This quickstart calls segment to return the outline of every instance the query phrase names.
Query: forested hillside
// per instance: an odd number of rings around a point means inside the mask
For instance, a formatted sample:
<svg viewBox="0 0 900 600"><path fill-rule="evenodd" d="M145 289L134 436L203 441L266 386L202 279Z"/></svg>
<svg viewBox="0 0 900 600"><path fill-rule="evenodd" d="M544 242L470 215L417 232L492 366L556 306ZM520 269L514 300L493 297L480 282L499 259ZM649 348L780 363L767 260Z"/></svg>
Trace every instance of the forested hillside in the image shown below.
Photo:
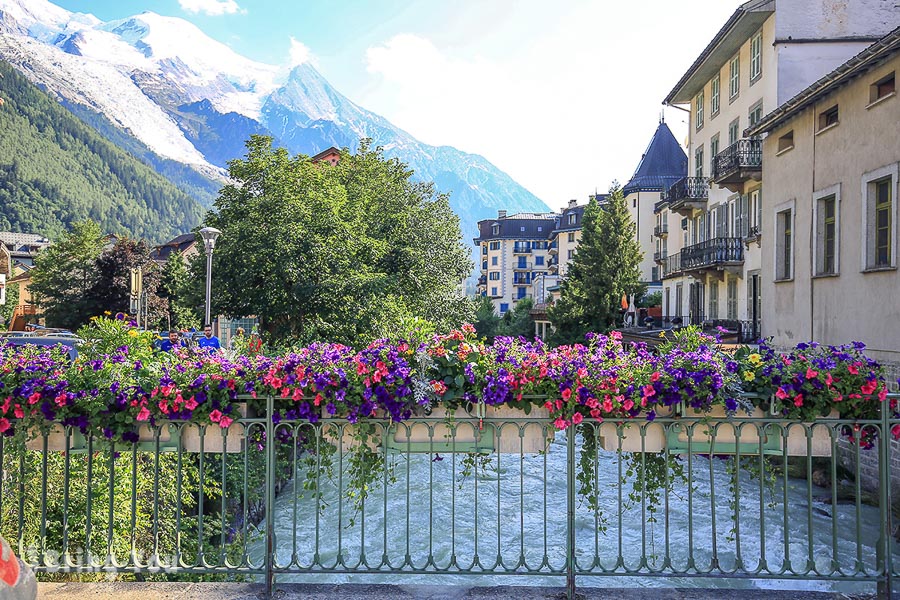
<svg viewBox="0 0 900 600"><path fill-rule="evenodd" d="M71 222L89 218L99 223L105 232L127 233L153 241L162 241L189 230L200 222L204 211L198 202L146 165L105 139L20 75L7 63L0 61L0 218L0 230L40 233L52 238L58 236Z"/></svg>

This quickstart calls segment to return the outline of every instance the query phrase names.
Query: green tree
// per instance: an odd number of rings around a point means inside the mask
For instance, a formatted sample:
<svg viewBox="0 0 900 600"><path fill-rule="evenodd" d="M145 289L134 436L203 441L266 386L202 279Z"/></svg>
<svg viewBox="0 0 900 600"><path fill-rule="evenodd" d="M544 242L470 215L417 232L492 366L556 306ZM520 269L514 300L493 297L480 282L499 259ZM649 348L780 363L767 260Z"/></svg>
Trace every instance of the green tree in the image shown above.
<svg viewBox="0 0 900 600"><path fill-rule="evenodd" d="M479 336L485 338L490 341L496 336L501 324L501 318L496 314L493 303L490 298L484 296L480 296L475 299L474 304L475 315L473 323Z"/></svg>
<svg viewBox="0 0 900 600"><path fill-rule="evenodd" d="M548 311L549 318L556 329L553 340L558 343L571 343L583 340L584 334L590 331L607 332L613 325L618 315L622 296L640 291L640 265L642 253L635 234L635 226L630 216L620 187L614 183L603 206L592 198L584 212L582 235L577 251L569 266L567 277L561 283L561 298Z"/></svg>
<svg viewBox="0 0 900 600"><path fill-rule="evenodd" d="M159 293L168 300L168 313L165 328L187 329L193 327L199 328L202 324L203 313L197 309L200 305L197 301L196 287L191 280L189 271L182 254L178 252L173 252L169 256L162 269L162 279Z"/></svg>
<svg viewBox="0 0 900 600"><path fill-rule="evenodd" d="M19 301L19 284L15 283L6 285L6 304L0 307L0 317L2 317L2 321L1 325L8 328L14 311Z"/></svg>
<svg viewBox="0 0 900 600"><path fill-rule="evenodd" d="M103 251L104 239L99 226L96 222L88 220L74 223L71 231L36 257L32 283L30 288L48 326L66 328L74 330L87 322L90 318L103 310L97 303L97 299L90 292L98 280L96 264Z"/></svg>
<svg viewBox="0 0 900 600"><path fill-rule="evenodd" d="M164 321L168 310L168 303L166 299L159 296L158 291L161 279L161 269L150 257L150 248L146 242L127 237L119 237L113 246L105 250L96 260L96 280L86 294L90 305L97 307L102 311L127 313L130 309L130 277L131 269L140 267L142 271L142 287L147 296L148 321L153 326L157 326Z"/></svg>
<svg viewBox="0 0 900 600"><path fill-rule="evenodd" d="M513 309L505 313L501 319L500 325L497 331L497 335L516 337L534 338L535 332L534 320L530 313L533 307L533 300L530 298L525 298L518 301Z"/></svg>
<svg viewBox="0 0 900 600"><path fill-rule="evenodd" d="M313 164L307 156L291 157L285 149L273 149L271 138L255 136L249 140L247 157L230 162L230 175L234 183L225 187L216 203L217 212L210 213L206 223L222 231L213 260L213 302L215 311L231 316L258 315L264 328L273 336L308 341L324 339L354 343L396 332L405 318L422 317L444 330L471 317L471 306L460 290L460 283L471 268L457 218L451 210L446 196L435 193L433 185L411 182L412 173L401 161L384 159L381 149L372 150L366 140L354 156L345 151L339 165ZM203 262L196 260L189 268L196 286L204 285Z"/></svg>

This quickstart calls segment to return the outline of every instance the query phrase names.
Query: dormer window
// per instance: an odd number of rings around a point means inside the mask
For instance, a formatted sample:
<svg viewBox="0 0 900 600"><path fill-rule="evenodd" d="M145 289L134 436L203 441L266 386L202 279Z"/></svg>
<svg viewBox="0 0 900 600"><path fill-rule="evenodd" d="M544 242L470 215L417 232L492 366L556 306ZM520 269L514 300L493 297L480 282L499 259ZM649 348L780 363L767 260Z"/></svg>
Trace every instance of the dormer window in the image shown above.
<svg viewBox="0 0 900 600"><path fill-rule="evenodd" d="M495 224L493 225L492 226L492 235L499 235L499 231L500 229L499 224Z"/></svg>
<svg viewBox="0 0 900 600"><path fill-rule="evenodd" d="M572 225L576 224L577 216L575 213L570 213L568 216L568 225Z"/></svg>

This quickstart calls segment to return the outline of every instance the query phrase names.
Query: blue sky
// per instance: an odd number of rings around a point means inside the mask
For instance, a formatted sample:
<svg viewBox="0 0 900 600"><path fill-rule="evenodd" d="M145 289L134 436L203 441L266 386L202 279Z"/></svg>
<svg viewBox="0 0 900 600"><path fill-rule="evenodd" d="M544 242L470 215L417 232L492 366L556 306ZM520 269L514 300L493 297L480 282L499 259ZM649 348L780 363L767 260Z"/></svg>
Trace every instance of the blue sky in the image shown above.
<svg viewBox="0 0 900 600"><path fill-rule="evenodd" d="M50 0L69 10L90 13L105 21L127 17L148 10L193 21L204 32L251 59L285 66L302 54L338 89L356 103L384 116L423 141L483 155L556 209L570 198L583 200L597 189L603 192L614 179L624 183L631 176L659 120L662 99L739 4L726 0L642 0L626 3L591 0L348 0L333 3L298 0ZM666 108L666 119L680 141L686 137L686 114Z"/></svg>

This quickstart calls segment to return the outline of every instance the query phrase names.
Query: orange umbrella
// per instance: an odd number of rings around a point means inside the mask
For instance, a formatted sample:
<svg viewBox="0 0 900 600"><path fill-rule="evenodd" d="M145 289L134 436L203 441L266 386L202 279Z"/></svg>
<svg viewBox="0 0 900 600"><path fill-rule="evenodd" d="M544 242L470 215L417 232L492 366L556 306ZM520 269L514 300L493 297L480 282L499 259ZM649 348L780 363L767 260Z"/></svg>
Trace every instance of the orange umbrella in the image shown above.
<svg viewBox="0 0 900 600"><path fill-rule="evenodd" d="M621 300L621 306L623 310L627 310L629 306L629 304L626 295L623 293Z"/></svg>

